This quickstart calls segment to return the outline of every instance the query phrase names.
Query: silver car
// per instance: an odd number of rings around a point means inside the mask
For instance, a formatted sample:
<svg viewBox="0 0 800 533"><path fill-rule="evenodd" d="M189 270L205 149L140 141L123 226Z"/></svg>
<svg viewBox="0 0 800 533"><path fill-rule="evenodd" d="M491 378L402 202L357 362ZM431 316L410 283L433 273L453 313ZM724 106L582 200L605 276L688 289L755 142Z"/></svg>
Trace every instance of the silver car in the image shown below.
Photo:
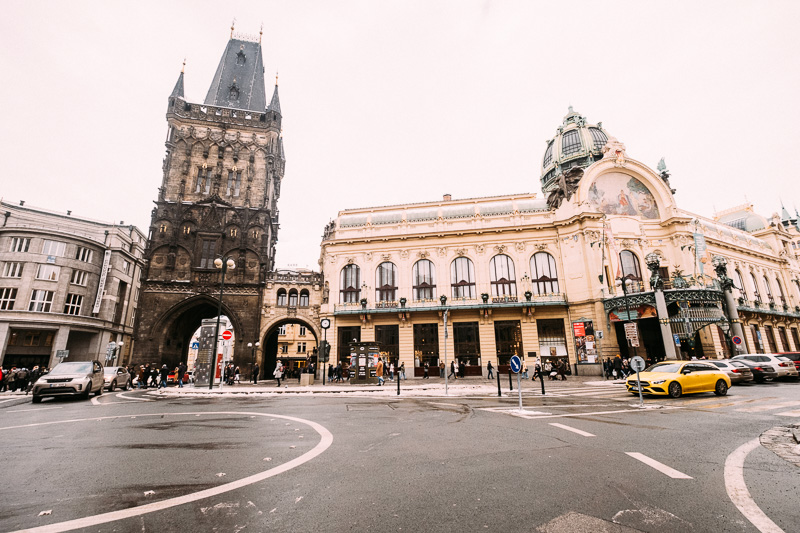
<svg viewBox="0 0 800 533"><path fill-rule="evenodd" d="M728 359L724 359L722 360L710 360L708 362L716 366L726 372L733 384L753 381L754 377L750 368L741 362Z"/></svg>
<svg viewBox="0 0 800 533"><path fill-rule="evenodd" d="M109 392L113 392L118 387L122 389L127 390L131 388L131 376L125 367L104 367L104 386Z"/></svg>
<svg viewBox="0 0 800 533"><path fill-rule="evenodd" d="M777 372L777 378L785 378L789 377L794 378L798 378L799 374L797 369L792 361L788 358L774 354L745 354L734 357L733 360L744 359L757 363L765 363L773 367Z"/></svg>
<svg viewBox="0 0 800 533"><path fill-rule="evenodd" d="M32 403L40 403L43 397L50 396L78 396L86 398L93 392L98 396L102 394L104 388L103 365L98 361L85 361L81 362L61 362L50 371L34 383L32 391Z"/></svg>

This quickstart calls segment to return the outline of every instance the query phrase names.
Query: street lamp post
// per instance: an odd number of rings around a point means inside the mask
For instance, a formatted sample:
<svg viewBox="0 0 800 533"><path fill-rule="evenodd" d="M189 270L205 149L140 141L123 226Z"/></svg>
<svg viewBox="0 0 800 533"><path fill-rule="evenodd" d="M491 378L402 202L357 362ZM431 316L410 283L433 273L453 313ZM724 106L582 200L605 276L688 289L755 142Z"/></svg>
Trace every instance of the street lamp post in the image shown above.
<svg viewBox="0 0 800 533"><path fill-rule="evenodd" d="M258 341L254 343L248 343L247 346L252 349L251 350L251 382L253 379L253 375L255 371L255 353L256 349L261 345Z"/></svg>
<svg viewBox="0 0 800 533"><path fill-rule="evenodd" d="M627 318L627 322L631 322L631 318L629 301L628 296L628 290L633 283L633 280L629 279L617 279L616 285L622 289L624 297L626 309ZM633 346L633 342L629 344L633 349L633 356L636 357L637 355L636 346ZM637 329L637 337L638 335L638 327ZM627 335L626 333L626 341L627 339Z"/></svg>
<svg viewBox="0 0 800 533"><path fill-rule="evenodd" d="M122 357L118 357L118 354L121 354L123 345L124 345L124 342L120 341L117 345L115 350L114 359L113 363L118 363L118 358L119 360ZM117 364L117 367L121 365Z"/></svg>
<svg viewBox="0 0 800 533"><path fill-rule="evenodd" d="M215 332L213 344L211 370L209 380L209 390L213 389L214 378L217 366L217 352L220 322L220 317L222 309L222 301L224 290L225 275L228 269L235 270L235 261L229 257L219 257L214 260L214 268L221 269L221 281L217 312Z"/></svg>

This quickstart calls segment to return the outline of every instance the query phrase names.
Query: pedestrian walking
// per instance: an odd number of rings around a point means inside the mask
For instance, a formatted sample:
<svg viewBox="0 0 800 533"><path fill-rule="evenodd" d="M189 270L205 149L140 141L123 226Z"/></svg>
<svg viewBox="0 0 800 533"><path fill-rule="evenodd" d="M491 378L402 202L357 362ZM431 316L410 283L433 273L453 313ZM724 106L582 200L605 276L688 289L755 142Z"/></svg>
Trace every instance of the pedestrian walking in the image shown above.
<svg viewBox="0 0 800 533"><path fill-rule="evenodd" d="M616 379L622 379L623 363L620 354L616 354L616 355L612 362L612 376Z"/></svg>
<svg viewBox="0 0 800 533"><path fill-rule="evenodd" d="M528 368L527 364L524 364L523 367L522 378L527 379L528 379Z"/></svg>
<svg viewBox="0 0 800 533"><path fill-rule="evenodd" d="M404 380L406 380L405 366L403 361L400 366L399 368L398 375L398 380L402 378Z"/></svg>
<svg viewBox="0 0 800 533"><path fill-rule="evenodd" d="M253 370L252 380L254 384L257 384L260 368L258 363L255 363Z"/></svg>
<svg viewBox="0 0 800 533"><path fill-rule="evenodd" d="M438 364L439 373L439 377L443 379L445 377L445 373L446 369L444 361L440 361L439 366Z"/></svg>
<svg viewBox="0 0 800 533"><path fill-rule="evenodd" d="M537 360L535 363L534 368L534 372L532 377L532 381L535 381L537 376L538 375L540 379L544 379L542 377L542 370L540 362Z"/></svg>
<svg viewBox="0 0 800 533"><path fill-rule="evenodd" d="M161 380L159 385L158 388L166 388L167 386L167 381L169 373L169 369L166 364L163 364L161 369L160 372L160 376Z"/></svg>
<svg viewBox="0 0 800 533"><path fill-rule="evenodd" d="M456 380L457 378L455 366L455 361L451 361L450 366L450 372L447 377L449 377L447 378L454 377Z"/></svg>
<svg viewBox="0 0 800 533"><path fill-rule="evenodd" d="M564 361L560 359L557 362L557 371L559 376L562 381L566 381L566 365Z"/></svg>
<svg viewBox="0 0 800 533"><path fill-rule="evenodd" d="M423 379L429 379L429 363L427 362L425 362L423 368L424 372Z"/></svg>
<svg viewBox="0 0 800 533"><path fill-rule="evenodd" d="M282 364L280 360L276 363L276 367L273 373L274 378L277 380L277 386L280 387L280 381L283 375L284 369Z"/></svg>
<svg viewBox="0 0 800 533"><path fill-rule="evenodd" d="M458 366L459 370L459 378L464 378L465 374L466 364L464 360L461 360Z"/></svg>
<svg viewBox="0 0 800 533"><path fill-rule="evenodd" d="M181 362L178 367L178 384L179 388L183 388L184 379L186 375L187 371L187 367L185 363Z"/></svg>
<svg viewBox="0 0 800 533"><path fill-rule="evenodd" d="M487 379L493 379L494 376L493 373L494 368L491 361L487 361Z"/></svg>
<svg viewBox="0 0 800 533"><path fill-rule="evenodd" d="M381 386L384 384L384 380L383 376L384 366L383 362L381 358L379 358L378 361L376 369L376 375L378 378L378 385Z"/></svg>
<svg viewBox="0 0 800 533"><path fill-rule="evenodd" d="M390 381L394 381L394 377L395 369L394 363L390 363L389 368L389 375Z"/></svg>
<svg viewBox="0 0 800 533"><path fill-rule="evenodd" d="M240 367L237 365L235 368L234 372L235 374L235 378L236 382L240 384Z"/></svg>

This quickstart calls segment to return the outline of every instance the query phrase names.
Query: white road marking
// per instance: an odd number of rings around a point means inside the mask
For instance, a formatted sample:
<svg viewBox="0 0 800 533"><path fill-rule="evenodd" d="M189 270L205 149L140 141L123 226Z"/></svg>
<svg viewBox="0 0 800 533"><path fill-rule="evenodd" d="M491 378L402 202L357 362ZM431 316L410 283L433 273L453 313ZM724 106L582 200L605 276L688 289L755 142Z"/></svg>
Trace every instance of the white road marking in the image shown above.
<svg viewBox="0 0 800 533"><path fill-rule="evenodd" d="M576 428L558 423L549 423L549 425L573 432L579 435L586 437L595 437L596 435L580 430Z"/></svg>
<svg viewBox="0 0 800 533"><path fill-rule="evenodd" d="M307 462L320 455L332 445L333 435L320 424L304 419L282 415L232 411L206 412L202 415L251 415L280 418L307 425L316 431L322 439L315 447L298 457L283 464L253 475L212 488L185 495L135 507L33 528L17 531L12 533L56 533L85 528L155 512L218 495L259 482L290 470ZM65 420L4 427L0 431L65 423L90 421L108 419L129 418L130 415ZM144 417L185 416L195 415L197 413L157 413L137 416Z"/></svg>
<svg viewBox="0 0 800 533"><path fill-rule="evenodd" d="M16 400L19 398L8 398L10 399L2 400L1 399L0 403L4 403Z"/></svg>
<svg viewBox="0 0 800 533"><path fill-rule="evenodd" d="M787 402L783 402L767 404L763 404L746 408L735 409L738 412L753 413L766 411L776 409L788 407L792 407L800 405L800 401L791 401Z"/></svg>
<svg viewBox="0 0 800 533"><path fill-rule="evenodd" d="M450 406L457 407L461 407L461 405L457 404L450 403L434 402L429 402L430 405Z"/></svg>
<svg viewBox="0 0 800 533"><path fill-rule="evenodd" d="M56 409L60 409L64 407L42 407L40 408L29 408L25 409L15 410L6 411L6 412L11 413L25 412L36 411L47 410Z"/></svg>
<svg viewBox="0 0 800 533"><path fill-rule="evenodd" d="M724 475L727 493L732 502L749 521L762 533L784 533L757 505L751 496L745 482L743 470L746 457L751 451L760 446L760 442L757 438L742 445L727 457L724 469Z"/></svg>
<svg viewBox="0 0 800 533"><path fill-rule="evenodd" d="M537 416L523 417L526 418L533 419L548 418L571 417L590 416L606 414L628 413L647 412L646 410L638 409L625 409L623 410L602 411L570 414L560 414L541 416ZM680 407L663 407L662 410L680 409Z"/></svg>
<svg viewBox="0 0 800 533"><path fill-rule="evenodd" d="M788 411L779 413L775 413L776 416L798 417L800 417L800 410L796 410L792 411Z"/></svg>
<svg viewBox="0 0 800 533"><path fill-rule="evenodd" d="M640 461L674 479L693 479L692 477L682 473L641 453L635 452L626 452L626 454Z"/></svg>
<svg viewBox="0 0 800 533"><path fill-rule="evenodd" d="M125 395L127 393L120 393L116 394L116 397L123 398L130 400L137 401L144 401L148 402L157 401L152 399L138 398L129 397Z"/></svg>

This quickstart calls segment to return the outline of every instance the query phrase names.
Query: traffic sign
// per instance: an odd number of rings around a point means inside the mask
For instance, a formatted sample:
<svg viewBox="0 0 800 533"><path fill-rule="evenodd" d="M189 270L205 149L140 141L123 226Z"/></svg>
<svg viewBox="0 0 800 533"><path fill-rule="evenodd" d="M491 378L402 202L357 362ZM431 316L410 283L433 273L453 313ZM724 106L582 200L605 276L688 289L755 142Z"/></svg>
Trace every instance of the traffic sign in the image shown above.
<svg viewBox="0 0 800 533"><path fill-rule="evenodd" d="M69 354L69 350L57 350L56 353L56 357L60 359L62 359L67 358Z"/></svg>
<svg viewBox="0 0 800 533"><path fill-rule="evenodd" d="M680 336L677 334L673 334L673 336L674 342L676 346L680 346L681 344Z"/></svg>
<svg viewBox="0 0 800 533"><path fill-rule="evenodd" d="M190 348L193 349L199 349L200 345L199 342L192 342Z"/></svg>
<svg viewBox="0 0 800 533"><path fill-rule="evenodd" d="M225 330L222 334L222 338L225 340L230 340L232 337L233 336L231 331L229 330Z"/></svg>
<svg viewBox="0 0 800 533"><path fill-rule="evenodd" d="M635 322L628 322L624 324L625 335L627 339L631 339L638 338L638 330Z"/></svg>
<svg viewBox="0 0 800 533"><path fill-rule="evenodd" d="M634 371L639 372L645 369L646 364L643 358L639 356L634 356L630 362L630 366Z"/></svg>
<svg viewBox="0 0 800 533"><path fill-rule="evenodd" d="M519 373L521 369L521 361L519 357L520 356L515 355L510 358L509 364L510 364L511 371L515 373Z"/></svg>
<svg viewBox="0 0 800 533"><path fill-rule="evenodd" d="M742 338L739 336L735 336L732 338L732 342L737 346L742 344Z"/></svg>

